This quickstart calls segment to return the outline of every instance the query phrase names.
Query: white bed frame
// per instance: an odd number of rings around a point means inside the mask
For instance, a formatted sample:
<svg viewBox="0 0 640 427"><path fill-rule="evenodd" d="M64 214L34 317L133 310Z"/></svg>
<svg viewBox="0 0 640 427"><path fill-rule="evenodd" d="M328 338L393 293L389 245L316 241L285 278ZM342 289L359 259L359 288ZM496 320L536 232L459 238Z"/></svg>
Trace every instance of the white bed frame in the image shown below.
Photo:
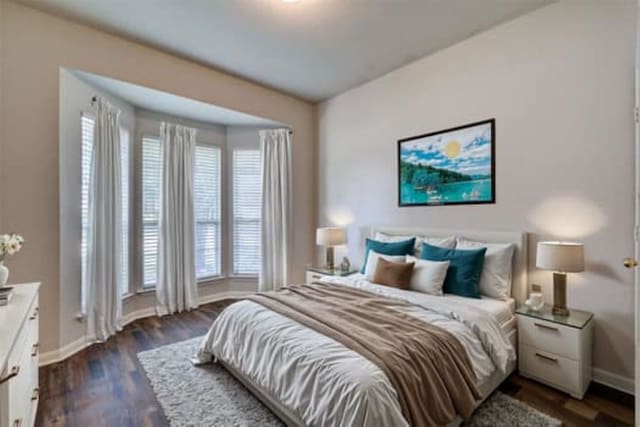
<svg viewBox="0 0 640 427"><path fill-rule="evenodd" d="M414 228L400 227L373 226L367 227L364 234L368 237L373 237L377 231L392 235L411 235L429 237L437 237L458 236L473 240L490 243L512 243L515 247L513 262L512 287L512 297L516 300L516 304L522 304L526 298L527 294L527 234L522 232L487 231L473 230L453 230L412 227ZM218 361L255 396L288 426L300 426L304 424L298 415L293 411L281 404L277 398L235 369L222 361ZM515 369L517 364L514 360L507 368L506 373L495 372L480 388L484 401ZM517 332L515 328L508 337L516 350L517 348ZM456 419L450 426L456 426L461 423L462 419Z"/></svg>

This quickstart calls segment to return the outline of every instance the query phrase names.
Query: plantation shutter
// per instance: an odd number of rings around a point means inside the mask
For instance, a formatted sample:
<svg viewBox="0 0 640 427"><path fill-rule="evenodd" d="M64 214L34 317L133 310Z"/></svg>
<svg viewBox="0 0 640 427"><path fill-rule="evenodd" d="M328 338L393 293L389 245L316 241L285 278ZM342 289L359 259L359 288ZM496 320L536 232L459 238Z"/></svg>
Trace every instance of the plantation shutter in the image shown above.
<svg viewBox="0 0 640 427"><path fill-rule="evenodd" d="M240 275L258 275L260 266L260 229L261 207L261 170L260 151L256 149L235 149L233 153L232 165L233 201L233 273Z"/></svg>
<svg viewBox="0 0 640 427"><path fill-rule="evenodd" d="M142 244L143 258L143 287L147 288L155 286L156 280L158 249L160 202L161 176L162 165L161 146L159 139L156 138L144 137L142 141L142 216L143 238Z"/></svg>
<svg viewBox="0 0 640 427"><path fill-rule="evenodd" d="M196 240L196 275L198 279L216 276L220 275L220 234L220 150L217 146L197 145L195 152L194 177L194 208L196 228L195 232Z"/></svg>

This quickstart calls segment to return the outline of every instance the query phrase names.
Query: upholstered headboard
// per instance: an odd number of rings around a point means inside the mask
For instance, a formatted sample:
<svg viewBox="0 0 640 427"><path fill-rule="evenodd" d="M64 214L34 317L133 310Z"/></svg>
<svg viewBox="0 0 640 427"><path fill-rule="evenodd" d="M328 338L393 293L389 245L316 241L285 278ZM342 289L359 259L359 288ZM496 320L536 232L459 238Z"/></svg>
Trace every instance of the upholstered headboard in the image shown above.
<svg viewBox="0 0 640 427"><path fill-rule="evenodd" d="M527 277L527 233L521 232L474 230L446 229L415 227L370 226L362 233L372 238L377 231L391 235L412 235L430 237L436 237L457 236L466 238L470 240L480 241L490 243L510 243L514 244L515 248L513 260L512 281L512 297L520 304L524 303L527 297L528 284Z"/></svg>

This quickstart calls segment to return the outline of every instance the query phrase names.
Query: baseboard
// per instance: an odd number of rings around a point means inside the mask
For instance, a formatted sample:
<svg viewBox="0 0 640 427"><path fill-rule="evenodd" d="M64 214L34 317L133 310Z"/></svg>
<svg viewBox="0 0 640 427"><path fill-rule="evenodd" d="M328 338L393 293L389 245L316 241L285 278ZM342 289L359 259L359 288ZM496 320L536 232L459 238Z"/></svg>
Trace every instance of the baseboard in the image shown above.
<svg viewBox="0 0 640 427"><path fill-rule="evenodd" d="M68 358L95 342L88 341L84 336L67 344L60 348L56 349L40 354L39 363L40 367L60 362ZM248 291L231 291L229 292L222 292L204 296L198 298L199 305L206 304L226 299L235 298L241 298L252 293ZM139 319L156 315L155 307L149 307L138 310L127 313L122 319L122 325L125 326L134 321Z"/></svg>
<svg viewBox="0 0 640 427"><path fill-rule="evenodd" d="M633 378L629 378L598 368L593 368L592 373L592 379L593 381L604 385L631 395L635 395L635 382Z"/></svg>

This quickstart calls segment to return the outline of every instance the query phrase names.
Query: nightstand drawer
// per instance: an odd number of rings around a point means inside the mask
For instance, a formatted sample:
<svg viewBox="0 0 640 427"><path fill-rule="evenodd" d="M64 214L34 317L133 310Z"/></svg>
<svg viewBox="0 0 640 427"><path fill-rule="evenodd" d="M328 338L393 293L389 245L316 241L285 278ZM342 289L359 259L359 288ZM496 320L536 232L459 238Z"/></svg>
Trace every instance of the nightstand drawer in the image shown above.
<svg viewBox="0 0 640 427"><path fill-rule="evenodd" d="M566 391L573 392L579 388L579 383L581 375L579 365L576 361L526 345L521 345L519 357L520 359L519 368L522 374L544 382Z"/></svg>
<svg viewBox="0 0 640 427"><path fill-rule="evenodd" d="M308 271L306 273L306 283L311 283L323 280L326 276L316 272Z"/></svg>
<svg viewBox="0 0 640 427"><path fill-rule="evenodd" d="M521 342L535 348L574 360L579 360L580 350L580 330L578 329L543 320L525 316L518 316L518 332Z"/></svg>

